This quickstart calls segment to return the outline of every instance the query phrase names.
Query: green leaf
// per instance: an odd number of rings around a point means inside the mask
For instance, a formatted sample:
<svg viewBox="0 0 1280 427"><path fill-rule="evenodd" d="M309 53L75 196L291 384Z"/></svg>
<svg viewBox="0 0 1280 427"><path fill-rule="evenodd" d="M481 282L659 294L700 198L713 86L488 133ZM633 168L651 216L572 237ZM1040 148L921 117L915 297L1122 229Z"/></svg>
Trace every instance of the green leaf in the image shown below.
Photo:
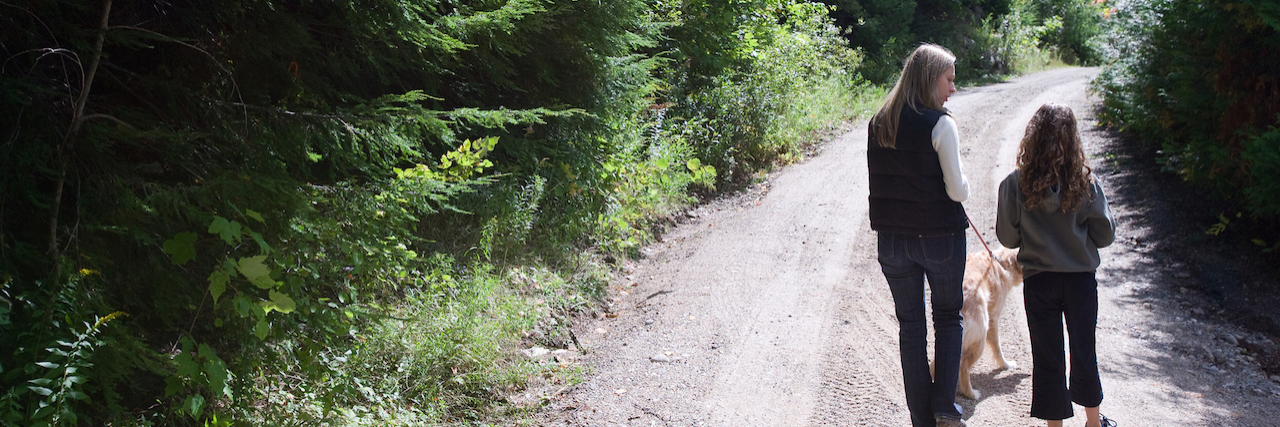
<svg viewBox="0 0 1280 427"><path fill-rule="evenodd" d="M68 394L69 397L75 400L80 400L84 401L89 400L89 397L85 394L81 392L72 390Z"/></svg>
<svg viewBox="0 0 1280 427"><path fill-rule="evenodd" d="M188 397L181 408L194 418L199 419L206 401L203 396L196 394Z"/></svg>
<svg viewBox="0 0 1280 427"><path fill-rule="evenodd" d="M174 265L181 265L195 258L196 254L194 243L198 237L195 233L187 232L175 234L174 238L165 241L162 248L163 252L171 256L171 260Z"/></svg>
<svg viewBox="0 0 1280 427"><path fill-rule="evenodd" d="M210 284L208 289L216 304L219 298L226 291L226 286L230 279L230 274L225 270L219 269L210 274L209 279Z"/></svg>
<svg viewBox="0 0 1280 427"><path fill-rule="evenodd" d="M51 379L45 378L42 378L38 379L34 379L27 381L38 386L46 386L52 383L54 381Z"/></svg>
<svg viewBox="0 0 1280 427"><path fill-rule="evenodd" d="M217 358L217 353L208 345L203 343L198 346L197 350L197 354L201 357L206 359L210 359Z"/></svg>
<svg viewBox="0 0 1280 427"><path fill-rule="evenodd" d="M260 250L264 253L269 254L271 251L271 247L267 244L263 238L260 233L252 232L248 233L259 246Z"/></svg>
<svg viewBox="0 0 1280 427"><path fill-rule="evenodd" d="M296 308L296 304L288 295L272 290L269 293L270 302L265 303L264 308L277 311L286 314L293 312Z"/></svg>
<svg viewBox="0 0 1280 427"><path fill-rule="evenodd" d="M238 315L243 318L248 317L252 314L253 305L249 298L243 295L241 295L232 299L232 303Z"/></svg>
<svg viewBox="0 0 1280 427"><path fill-rule="evenodd" d="M686 164L687 168L692 172L697 172L700 167L701 167L701 163L699 159L695 158L690 160Z"/></svg>
<svg viewBox="0 0 1280 427"><path fill-rule="evenodd" d="M231 390L227 384L229 374L225 364L207 345L201 345L200 350L200 355L207 359L204 365L204 371L209 382L209 389L213 391L215 395L222 394L229 398L233 398Z"/></svg>
<svg viewBox="0 0 1280 427"><path fill-rule="evenodd" d="M257 212L250 209L245 209L245 215L251 218L256 220L261 223L265 223L264 219L261 214Z"/></svg>
<svg viewBox="0 0 1280 427"><path fill-rule="evenodd" d="M184 388L183 385L182 380L176 376L171 376L166 378L165 397L169 397L180 391Z"/></svg>
<svg viewBox="0 0 1280 427"><path fill-rule="evenodd" d="M269 331L269 327L264 317L259 320L254 329L254 335L261 340L265 340L266 337Z"/></svg>
<svg viewBox="0 0 1280 427"><path fill-rule="evenodd" d="M266 254L247 258L240 258L237 267L240 273L253 284L262 289L268 289L274 287L275 283L269 276L271 270L263 264Z"/></svg>
<svg viewBox="0 0 1280 427"><path fill-rule="evenodd" d="M61 367L61 365L55 363L49 362L36 362L35 365L49 369L55 369Z"/></svg>
<svg viewBox="0 0 1280 427"><path fill-rule="evenodd" d="M228 245L235 245L241 238L241 224L235 221L231 221L216 215L215 218L210 225L208 231L210 233L219 235Z"/></svg>
<svg viewBox="0 0 1280 427"><path fill-rule="evenodd" d="M47 417L53 413L55 409L55 406L46 406L42 405L40 409L39 409L33 413L31 418L34 420L43 418ZM44 426L50 425L46 422L41 422L39 423L33 424L33 427Z"/></svg>
<svg viewBox="0 0 1280 427"><path fill-rule="evenodd" d="M199 363L193 360L192 354L184 352L174 357L174 361L177 365L175 375L182 377L191 377L199 372Z"/></svg>
<svg viewBox="0 0 1280 427"><path fill-rule="evenodd" d="M32 391L43 396L50 396L53 392L51 389L43 387L29 386L27 388Z"/></svg>
<svg viewBox="0 0 1280 427"><path fill-rule="evenodd" d="M670 159L664 158L658 158L654 160L654 167L659 170L666 171L670 166Z"/></svg>

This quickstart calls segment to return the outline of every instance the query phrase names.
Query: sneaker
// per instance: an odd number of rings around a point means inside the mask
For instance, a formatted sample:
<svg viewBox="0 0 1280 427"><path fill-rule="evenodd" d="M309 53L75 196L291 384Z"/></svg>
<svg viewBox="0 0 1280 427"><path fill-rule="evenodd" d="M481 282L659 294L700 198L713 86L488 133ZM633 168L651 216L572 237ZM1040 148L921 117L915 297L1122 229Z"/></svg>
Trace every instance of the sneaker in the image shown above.
<svg viewBox="0 0 1280 427"><path fill-rule="evenodd" d="M1101 427L1117 427L1118 425L1116 422L1108 418L1104 415L1100 415L1100 423Z"/></svg>
<svg viewBox="0 0 1280 427"><path fill-rule="evenodd" d="M966 422L963 419L957 418L935 417L937 427L968 427Z"/></svg>

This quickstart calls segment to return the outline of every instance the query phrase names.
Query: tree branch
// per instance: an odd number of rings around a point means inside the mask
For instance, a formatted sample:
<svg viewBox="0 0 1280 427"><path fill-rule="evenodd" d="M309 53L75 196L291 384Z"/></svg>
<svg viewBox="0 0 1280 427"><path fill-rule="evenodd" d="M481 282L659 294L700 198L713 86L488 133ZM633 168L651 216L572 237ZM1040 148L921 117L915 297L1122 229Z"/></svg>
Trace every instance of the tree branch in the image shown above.
<svg viewBox="0 0 1280 427"><path fill-rule="evenodd" d="M104 5L98 34L94 44L93 56L89 68L84 76L80 93L76 101L69 130L64 136L62 143L57 147L59 171L55 186L55 191L49 223L49 255L54 263L53 275L58 276L61 268L60 253L58 248L57 229L61 202L69 154L67 153L71 139L77 132L84 120L83 112L89 96L97 69L100 62L112 4L112 0L106 0Z"/></svg>
<svg viewBox="0 0 1280 427"><path fill-rule="evenodd" d="M136 129L131 125L113 116L105 114L92 114L82 117L82 121L86 121L96 119L103 119L112 121L120 125L127 127L131 129Z"/></svg>

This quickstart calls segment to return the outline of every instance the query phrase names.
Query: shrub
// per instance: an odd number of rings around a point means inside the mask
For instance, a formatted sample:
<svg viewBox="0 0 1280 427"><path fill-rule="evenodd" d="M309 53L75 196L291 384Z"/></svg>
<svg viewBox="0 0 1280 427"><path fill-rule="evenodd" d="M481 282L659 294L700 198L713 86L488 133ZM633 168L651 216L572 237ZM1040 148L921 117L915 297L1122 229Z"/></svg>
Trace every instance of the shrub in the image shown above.
<svg viewBox="0 0 1280 427"><path fill-rule="evenodd" d="M1114 62L1103 70L1094 86L1104 95L1103 121L1129 131L1162 150L1164 166L1199 187L1243 204L1256 216L1273 216L1265 191L1271 184L1266 172L1273 170L1269 131L1260 131L1274 126L1280 110L1280 84L1271 71L1279 66L1280 22L1274 8L1258 7L1262 2L1233 3L1210 0L1188 2L1155 0L1129 3L1115 12L1115 29L1109 44Z"/></svg>

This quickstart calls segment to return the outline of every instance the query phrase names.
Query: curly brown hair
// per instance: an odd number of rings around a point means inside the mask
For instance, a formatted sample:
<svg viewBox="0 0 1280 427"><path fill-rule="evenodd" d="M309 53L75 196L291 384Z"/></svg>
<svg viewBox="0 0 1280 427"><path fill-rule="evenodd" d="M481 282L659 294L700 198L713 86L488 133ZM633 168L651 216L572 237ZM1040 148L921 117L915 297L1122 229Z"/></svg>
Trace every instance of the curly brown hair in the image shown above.
<svg viewBox="0 0 1280 427"><path fill-rule="evenodd" d="M1068 106L1057 103L1048 103L1040 107L1029 123L1021 143L1017 161L1017 168L1020 173L1020 189L1026 200L1026 208L1031 211L1042 202L1047 189L1058 186L1062 196L1061 208L1063 212L1073 212L1093 196L1091 190L1093 182L1090 167L1086 165L1083 149L1074 114Z"/></svg>

